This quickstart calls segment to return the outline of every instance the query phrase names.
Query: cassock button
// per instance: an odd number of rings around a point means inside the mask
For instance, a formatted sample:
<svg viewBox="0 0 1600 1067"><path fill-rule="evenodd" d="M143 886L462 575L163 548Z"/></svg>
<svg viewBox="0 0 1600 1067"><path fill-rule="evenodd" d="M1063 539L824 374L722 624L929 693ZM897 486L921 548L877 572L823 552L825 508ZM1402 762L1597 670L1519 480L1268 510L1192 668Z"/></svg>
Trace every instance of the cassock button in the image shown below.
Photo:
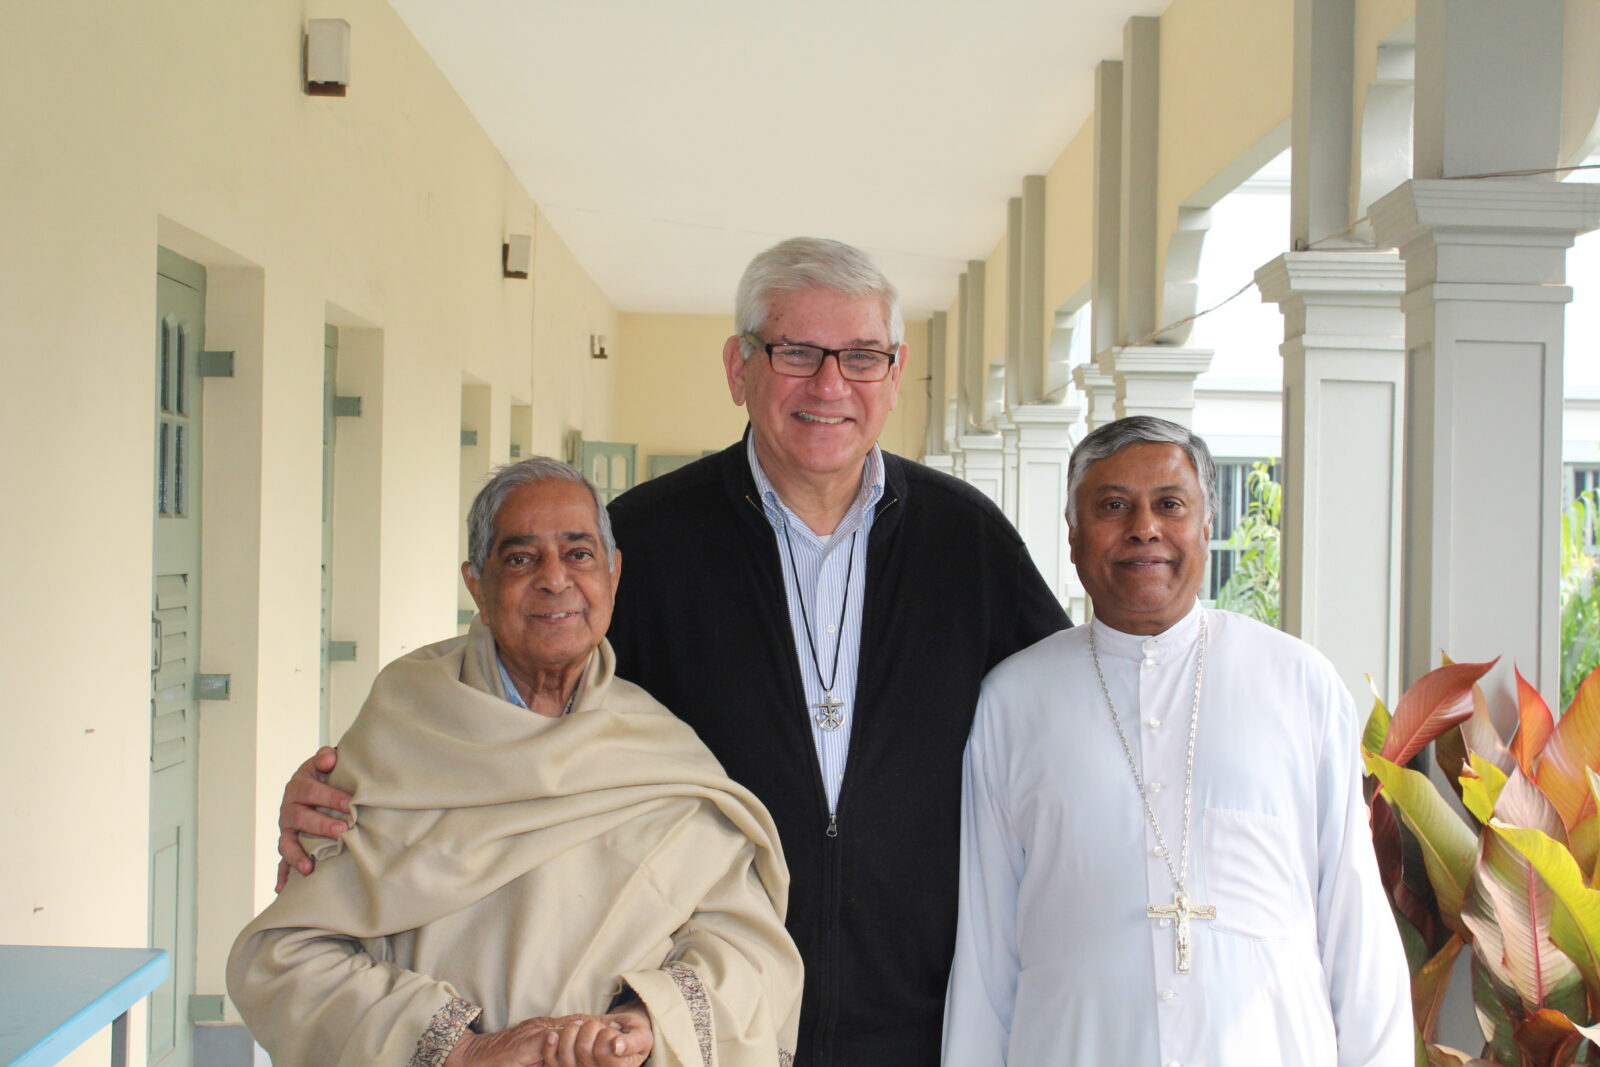
<svg viewBox="0 0 1600 1067"><path fill-rule="evenodd" d="M1153 730L1159 729L1163 724L1162 720L1158 718L1154 718L1147 720L1147 726Z"/></svg>
<svg viewBox="0 0 1600 1067"><path fill-rule="evenodd" d="M1172 920L1168 918L1160 918L1158 925L1162 928L1168 928L1171 926Z"/></svg>
<svg viewBox="0 0 1600 1067"><path fill-rule="evenodd" d="M1182 1067L1182 1065L1179 1061L1171 1060L1166 1063L1164 1067Z"/></svg>
<svg viewBox="0 0 1600 1067"><path fill-rule="evenodd" d="M1175 995L1173 989L1162 989L1159 994L1159 999L1163 1001L1170 1001Z"/></svg>
<svg viewBox="0 0 1600 1067"><path fill-rule="evenodd" d="M1155 668L1157 665L1157 661L1152 658L1146 658L1141 663L1141 669L1148 670Z"/></svg>
<svg viewBox="0 0 1600 1067"><path fill-rule="evenodd" d="M1141 646L1144 651L1151 652L1155 650L1158 646L1158 641L1154 638L1150 638L1142 642Z"/></svg>
<svg viewBox="0 0 1600 1067"><path fill-rule="evenodd" d="M1151 855L1158 857L1165 857L1168 853L1166 848L1159 845L1151 849Z"/></svg>
<svg viewBox="0 0 1600 1067"><path fill-rule="evenodd" d="M1157 781L1153 781L1149 783L1148 788L1151 793L1160 793L1164 787L1162 782Z"/></svg>

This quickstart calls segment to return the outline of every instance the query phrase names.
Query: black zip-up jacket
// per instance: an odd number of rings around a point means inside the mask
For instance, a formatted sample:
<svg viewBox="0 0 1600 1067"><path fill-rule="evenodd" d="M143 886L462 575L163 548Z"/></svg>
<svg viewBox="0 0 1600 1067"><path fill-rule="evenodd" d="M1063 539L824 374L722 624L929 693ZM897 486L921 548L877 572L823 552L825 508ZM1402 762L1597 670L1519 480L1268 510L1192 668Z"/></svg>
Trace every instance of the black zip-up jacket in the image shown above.
<svg viewBox="0 0 1600 1067"><path fill-rule="evenodd" d="M885 486L870 533L854 718L843 787L831 822L805 703L774 530L762 511L743 442L623 493L609 508L624 566L609 636L617 655L617 673L645 688L697 731L729 773L763 800L776 821L792 878L787 924L807 968L797 1063L819 1067L938 1064L944 999L956 930L962 756L983 676L1002 659L1071 623L1034 566L1017 532L986 497L961 481L885 452Z"/></svg>

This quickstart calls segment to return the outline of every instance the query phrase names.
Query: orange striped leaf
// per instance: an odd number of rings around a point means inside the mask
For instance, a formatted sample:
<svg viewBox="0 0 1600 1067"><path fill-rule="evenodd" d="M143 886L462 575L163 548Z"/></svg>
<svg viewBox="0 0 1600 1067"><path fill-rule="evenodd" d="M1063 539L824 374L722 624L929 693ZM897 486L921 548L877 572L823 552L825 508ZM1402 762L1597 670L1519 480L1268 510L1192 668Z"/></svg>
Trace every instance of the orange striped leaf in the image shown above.
<svg viewBox="0 0 1600 1067"><path fill-rule="evenodd" d="M1392 763L1403 765L1408 762L1430 742L1454 726L1470 718L1473 712L1472 687L1495 663L1498 659L1484 663L1450 663L1427 673L1410 686L1398 701L1380 755Z"/></svg>

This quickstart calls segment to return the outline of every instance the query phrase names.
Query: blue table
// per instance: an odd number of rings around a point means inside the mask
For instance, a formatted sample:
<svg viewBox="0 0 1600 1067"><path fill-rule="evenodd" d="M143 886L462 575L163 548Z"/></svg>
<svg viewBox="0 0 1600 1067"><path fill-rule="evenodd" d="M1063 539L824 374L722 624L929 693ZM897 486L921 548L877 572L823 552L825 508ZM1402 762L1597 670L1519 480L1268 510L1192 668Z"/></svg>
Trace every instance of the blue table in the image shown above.
<svg viewBox="0 0 1600 1067"><path fill-rule="evenodd" d="M112 1067L125 1067L127 1060L127 1010L167 979L171 968L166 951L156 949L33 946L0 946L0 1067L42 1067L56 1063L110 1023L112 1027Z"/></svg>

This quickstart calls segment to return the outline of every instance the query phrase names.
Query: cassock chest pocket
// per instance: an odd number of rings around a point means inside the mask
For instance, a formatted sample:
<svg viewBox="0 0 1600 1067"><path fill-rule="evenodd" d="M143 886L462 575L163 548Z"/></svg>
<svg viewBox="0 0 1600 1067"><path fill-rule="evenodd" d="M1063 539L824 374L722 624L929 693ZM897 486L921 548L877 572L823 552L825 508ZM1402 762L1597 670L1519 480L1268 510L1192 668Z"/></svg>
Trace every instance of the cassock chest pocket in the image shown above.
<svg viewBox="0 0 1600 1067"><path fill-rule="evenodd" d="M1306 898L1296 859L1298 851L1285 818L1269 814L1208 807L1204 813L1204 859L1206 874L1205 897L1195 903L1216 905L1218 917L1209 924L1213 930L1263 940L1289 938Z"/></svg>

